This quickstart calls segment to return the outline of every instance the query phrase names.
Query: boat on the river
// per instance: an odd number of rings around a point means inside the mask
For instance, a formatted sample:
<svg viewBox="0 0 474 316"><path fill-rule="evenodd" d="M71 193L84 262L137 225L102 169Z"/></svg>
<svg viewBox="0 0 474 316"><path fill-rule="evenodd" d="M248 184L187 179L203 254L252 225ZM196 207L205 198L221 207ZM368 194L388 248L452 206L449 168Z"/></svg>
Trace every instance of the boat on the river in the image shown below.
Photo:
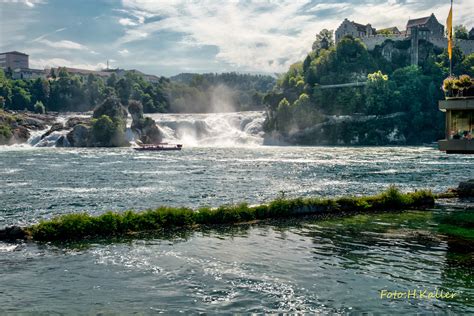
<svg viewBox="0 0 474 316"><path fill-rule="evenodd" d="M158 143L160 144L142 144L138 146L140 147L134 147L135 150L142 151L162 151L181 150L182 148L182 144L181 144L180 144Z"/></svg>

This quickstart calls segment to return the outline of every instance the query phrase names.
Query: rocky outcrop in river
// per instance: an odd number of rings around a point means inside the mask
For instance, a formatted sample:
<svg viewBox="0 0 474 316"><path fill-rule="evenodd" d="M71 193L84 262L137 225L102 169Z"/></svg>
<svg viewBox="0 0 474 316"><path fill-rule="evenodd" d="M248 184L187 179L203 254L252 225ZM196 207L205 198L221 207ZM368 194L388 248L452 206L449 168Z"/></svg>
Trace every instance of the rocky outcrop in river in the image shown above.
<svg viewBox="0 0 474 316"><path fill-rule="evenodd" d="M26 112L17 112L19 113L4 111L0 110L0 145L9 145L25 143L31 137L31 131L35 131L44 129L49 125L50 125L58 118L54 115L37 114Z"/></svg>
<svg viewBox="0 0 474 316"><path fill-rule="evenodd" d="M138 141L144 144L157 144L162 142L163 137L155 121L149 117L145 118L143 114L143 107L141 103L137 101L130 101L128 109L132 117L132 123L131 128L136 137L137 141Z"/></svg>
<svg viewBox="0 0 474 316"><path fill-rule="evenodd" d="M125 147L131 145L126 136L128 111L126 107L122 105L119 99L114 97L109 97L93 111L92 117L82 116L71 117L65 122L59 119L57 112L53 115L47 114L19 113L0 111L0 145L8 145L25 143L28 141L37 146L76 147ZM143 105L138 101L130 101L128 109L132 116L132 122L131 129L138 143L151 144L156 144L161 142L163 138L162 134L155 121L143 115ZM33 132L45 130L41 135Z"/></svg>

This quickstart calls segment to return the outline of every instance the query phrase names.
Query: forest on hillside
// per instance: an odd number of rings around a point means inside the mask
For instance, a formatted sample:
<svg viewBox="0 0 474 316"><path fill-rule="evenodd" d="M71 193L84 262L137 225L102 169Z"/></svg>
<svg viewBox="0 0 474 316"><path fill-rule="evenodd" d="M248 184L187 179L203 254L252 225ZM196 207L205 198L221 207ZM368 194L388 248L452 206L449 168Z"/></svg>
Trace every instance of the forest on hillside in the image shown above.
<svg viewBox="0 0 474 316"><path fill-rule="evenodd" d="M389 39L370 52L360 39L347 36L335 45L332 39L332 32L324 30L318 34L311 50L305 59L292 65L288 71L280 77L273 91L267 94L264 99L267 107L265 130L288 141L306 144L358 144L377 145L390 143L389 133L398 133L398 143L417 144L432 142L442 137L444 132L444 114L438 110L438 101L444 97L441 87L443 81L449 74L449 63L447 52L426 41L420 40L419 66L410 65L410 40L394 42ZM453 73L457 75L466 74L474 76L474 54L464 56L456 46L453 52ZM325 123L333 116L366 117L365 121L356 123L350 121L344 126L334 126ZM350 87L323 89L324 85L342 84L365 81L365 85ZM383 55L383 50L391 49L390 59ZM308 131L305 136L295 140L292 135L302 135L302 131ZM367 119L372 116L386 119L379 121ZM391 114L393 119L386 120ZM325 126L318 129L314 126Z"/></svg>

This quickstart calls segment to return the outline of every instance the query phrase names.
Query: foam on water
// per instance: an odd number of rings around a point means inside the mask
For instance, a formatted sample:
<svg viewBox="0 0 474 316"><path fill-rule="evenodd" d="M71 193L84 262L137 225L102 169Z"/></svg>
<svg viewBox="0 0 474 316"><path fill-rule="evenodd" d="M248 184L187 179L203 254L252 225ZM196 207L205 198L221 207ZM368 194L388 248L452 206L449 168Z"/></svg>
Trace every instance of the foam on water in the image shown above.
<svg viewBox="0 0 474 316"><path fill-rule="evenodd" d="M153 118L157 124L164 137L163 142L175 143L179 143L183 144L187 147L204 147L208 146L219 147L223 147L258 146L263 144L263 124L265 116L263 111L250 111L246 112L215 113L203 114L146 114L146 116ZM45 130L30 131L31 135L26 144L20 146L43 147L55 147L58 139L67 134L69 130L56 131L45 137L42 136L49 130L48 126ZM70 117L89 117L81 113L69 113L58 116L56 123L65 124ZM133 145L135 145L135 136L130 127L132 122L129 116L127 123L126 139ZM64 147L68 147L69 143L65 137Z"/></svg>
<svg viewBox="0 0 474 316"><path fill-rule="evenodd" d="M182 143L186 146L213 146L224 147L247 146L257 146L263 144L263 123L265 119L264 112L260 111L251 111L247 112L218 113L206 114L149 114L147 115L155 120L163 133L165 142L177 142Z"/></svg>

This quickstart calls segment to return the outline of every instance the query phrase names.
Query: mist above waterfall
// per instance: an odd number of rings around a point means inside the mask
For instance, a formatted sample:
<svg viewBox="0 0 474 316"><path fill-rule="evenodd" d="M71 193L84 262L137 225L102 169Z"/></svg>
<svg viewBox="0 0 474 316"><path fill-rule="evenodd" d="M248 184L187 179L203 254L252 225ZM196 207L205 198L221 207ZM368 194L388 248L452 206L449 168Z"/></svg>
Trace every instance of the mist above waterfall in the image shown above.
<svg viewBox="0 0 474 316"><path fill-rule="evenodd" d="M181 113L211 113L234 112L238 110L241 105L239 99L238 93L233 89L224 84L219 84L215 85L212 85L204 89L191 88L190 90L182 91L179 96L170 96L170 107L172 112Z"/></svg>

